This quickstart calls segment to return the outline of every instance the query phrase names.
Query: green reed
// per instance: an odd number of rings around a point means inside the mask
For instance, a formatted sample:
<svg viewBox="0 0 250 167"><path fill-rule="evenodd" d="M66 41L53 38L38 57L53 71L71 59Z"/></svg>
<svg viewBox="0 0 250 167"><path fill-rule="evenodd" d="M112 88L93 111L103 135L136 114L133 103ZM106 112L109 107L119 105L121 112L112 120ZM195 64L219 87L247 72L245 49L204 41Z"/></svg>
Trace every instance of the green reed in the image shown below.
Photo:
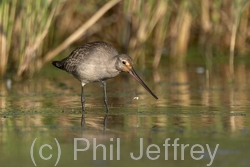
<svg viewBox="0 0 250 167"><path fill-rule="evenodd" d="M2 41L1 50L2 53L0 57L1 59L1 76L5 73L6 69L15 70L17 74L15 75L20 78L25 72L29 73L35 70L39 63L43 41L43 40L48 32L47 31L49 27L48 24L50 24L56 8L58 4L57 0L53 1L48 0L40 1L26 0L28 1L11 0L4 0L0 3L1 23L0 21L2 27L1 36ZM8 41L4 46L4 40ZM14 66L8 67L8 63Z"/></svg>

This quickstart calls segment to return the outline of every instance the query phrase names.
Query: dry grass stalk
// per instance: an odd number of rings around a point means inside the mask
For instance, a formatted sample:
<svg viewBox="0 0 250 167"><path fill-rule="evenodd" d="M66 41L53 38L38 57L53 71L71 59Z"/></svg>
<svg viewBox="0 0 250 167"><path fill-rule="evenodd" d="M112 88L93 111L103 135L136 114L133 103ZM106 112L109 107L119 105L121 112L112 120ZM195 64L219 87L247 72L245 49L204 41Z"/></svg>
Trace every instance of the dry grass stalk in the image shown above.
<svg viewBox="0 0 250 167"><path fill-rule="evenodd" d="M180 5L177 16L171 28L172 28L171 37L171 45L170 54L175 61L178 65L182 66L183 63L185 58L185 54L187 50L187 46L188 46L191 29L192 18L189 7L189 1L183 1Z"/></svg>
<svg viewBox="0 0 250 167"><path fill-rule="evenodd" d="M233 15L232 20L233 18L232 25L232 31L230 43L230 48L229 63L230 81L231 83L234 79L234 54L235 48L236 36L238 28L241 15L244 10L244 9L247 5L249 1L247 0L234 0L233 7Z"/></svg>
<svg viewBox="0 0 250 167"><path fill-rule="evenodd" d="M73 33L64 41L58 46L54 49L46 54L43 60L43 63L46 63L52 59L61 52L65 49L71 44L77 40L94 24L111 8L121 1L122 0L112 0L107 3L101 8L85 23L80 27Z"/></svg>

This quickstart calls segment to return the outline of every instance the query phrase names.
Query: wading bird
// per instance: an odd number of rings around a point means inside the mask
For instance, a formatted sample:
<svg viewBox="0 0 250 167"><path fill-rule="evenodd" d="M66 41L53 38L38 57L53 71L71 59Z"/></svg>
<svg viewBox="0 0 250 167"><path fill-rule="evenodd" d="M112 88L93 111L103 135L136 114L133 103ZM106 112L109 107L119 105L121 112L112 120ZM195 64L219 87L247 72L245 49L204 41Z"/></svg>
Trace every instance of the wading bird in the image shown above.
<svg viewBox="0 0 250 167"><path fill-rule="evenodd" d="M90 43L87 43L83 45L78 47L67 57L60 61L53 61L52 64L56 67L65 71L80 81L82 86L81 100L82 106L82 112L85 113L84 103L85 105L84 90L84 86L89 83L98 81L101 82L104 90L104 101L106 108L106 112L109 112L107 96L106 91L106 79L112 78L116 76L121 72L128 72L156 99L158 98L148 87L137 74L133 68L133 64L132 60L128 55L124 54L119 54L115 48L111 45L105 42L94 42Z"/></svg>

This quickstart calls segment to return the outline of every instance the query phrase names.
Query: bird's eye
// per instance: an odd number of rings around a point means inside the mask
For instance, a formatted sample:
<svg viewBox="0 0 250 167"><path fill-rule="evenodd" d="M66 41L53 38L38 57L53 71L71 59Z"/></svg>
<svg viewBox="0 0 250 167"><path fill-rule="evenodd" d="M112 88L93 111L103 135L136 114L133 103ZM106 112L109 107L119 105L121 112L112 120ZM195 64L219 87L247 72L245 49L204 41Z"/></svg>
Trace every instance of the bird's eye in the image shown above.
<svg viewBox="0 0 250 167"><path fill-rule="evenodd" d="M122 62L125 66L126 62L126 61L122 61Z"/></svg>

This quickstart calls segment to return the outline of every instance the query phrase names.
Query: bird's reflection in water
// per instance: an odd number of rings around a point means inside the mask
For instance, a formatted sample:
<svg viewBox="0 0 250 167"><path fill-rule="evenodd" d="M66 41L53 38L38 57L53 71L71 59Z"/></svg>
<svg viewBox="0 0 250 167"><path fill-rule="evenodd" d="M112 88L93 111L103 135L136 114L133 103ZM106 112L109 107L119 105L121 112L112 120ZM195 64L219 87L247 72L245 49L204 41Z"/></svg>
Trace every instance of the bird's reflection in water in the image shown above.
<svg viewBox="0 0 250 167"><path fill-rule="evenodd" d="M107 126L108 120L108 112L104 117L104 131L105 131ZM85 112L82 113L81 121L81 125L83 128L86 122L85 121Z"/></svg>
<svg viewBox="0 0 250 167"><path fill-rule="evenodd" d="M83 127L85 123L85 113L83 111L81 119L81 126Z"/></svg>
<svg viewBox="0 0 250 167"><path fill-rule="evenodd" d="M108 120L108 112L104 117L104 133L105 131L107 126Z"/></svg>

